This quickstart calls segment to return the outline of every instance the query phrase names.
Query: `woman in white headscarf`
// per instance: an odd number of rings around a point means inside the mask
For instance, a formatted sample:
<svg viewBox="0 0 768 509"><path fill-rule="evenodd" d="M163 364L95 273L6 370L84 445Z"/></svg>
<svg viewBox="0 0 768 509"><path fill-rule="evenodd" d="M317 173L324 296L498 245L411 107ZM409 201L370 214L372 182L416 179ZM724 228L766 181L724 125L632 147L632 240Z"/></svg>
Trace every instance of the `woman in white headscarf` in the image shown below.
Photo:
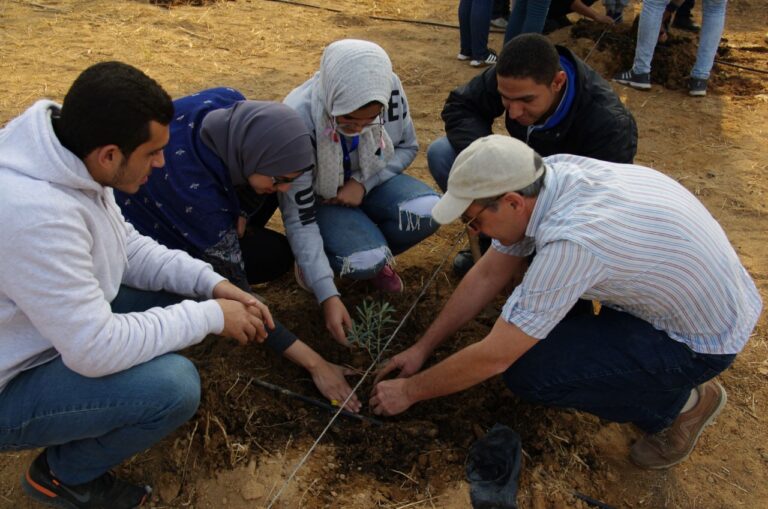
<svg viewBox="0 0 768 509"><path fill-rule="evenodd" d="M385 50L372 42L348 39L332 43L324 51L319 72L288 95L283 102L297 110L308 127L316 149L315 169L312 173L301 176L290 191L279 198L289 241L297 261L297 275L300 283L313 291L324 312L327 327L337 341L346 343L346 332L351 325L351 319L334 284L334 273L355 279L370 279L375 288L390 292L402 292L403 282L393 268L394 256L408 249L436 231L438 225L431 220L431 209L440 197L423 182L402 173L417 155L418 146L407 100L401 83Z"/></svg>

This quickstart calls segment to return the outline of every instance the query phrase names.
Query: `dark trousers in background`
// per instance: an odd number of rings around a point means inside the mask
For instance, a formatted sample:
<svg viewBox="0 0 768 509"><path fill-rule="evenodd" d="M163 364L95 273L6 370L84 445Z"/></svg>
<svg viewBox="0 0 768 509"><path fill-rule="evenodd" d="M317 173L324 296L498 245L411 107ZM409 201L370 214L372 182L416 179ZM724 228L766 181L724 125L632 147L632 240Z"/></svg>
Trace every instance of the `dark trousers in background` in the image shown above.
<svg viewBox="0 0 768 509"><path fill-rule="evenodd" d="M493 0L492 12L491 19L503 18L507 19L510 13L510 0Z"/></svg>
<svg viewBox="0 0 768 509"><path fill-rule="evenodd" d="M489 55L488 44L488 37L490 29L491 12L492 0L460 0L458 9L458 13L460 32L460 53L464 55L469 56L474 60L483 60Z"/></svg>

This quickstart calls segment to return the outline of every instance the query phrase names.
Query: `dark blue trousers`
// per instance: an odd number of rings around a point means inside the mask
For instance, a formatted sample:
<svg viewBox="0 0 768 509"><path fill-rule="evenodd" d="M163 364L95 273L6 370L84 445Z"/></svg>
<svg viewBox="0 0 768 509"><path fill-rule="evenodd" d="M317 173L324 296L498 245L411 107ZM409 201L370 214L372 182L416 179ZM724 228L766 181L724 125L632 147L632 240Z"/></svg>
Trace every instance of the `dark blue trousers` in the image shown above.
<svg viewBox="0 0 768 509"><path fill-rule="evenodd" d="M674 340L648 323L627 313L605 308L596 317L578 304L550 334L527 352L504 373L503 378L509 388L522 399L553 406L581 410L615 422L630 422L649 433L655 433L669 426L677 416L689 397L691 389L716 376L733 362L735 355L716 355L696 353L684 344Z"/></svg>

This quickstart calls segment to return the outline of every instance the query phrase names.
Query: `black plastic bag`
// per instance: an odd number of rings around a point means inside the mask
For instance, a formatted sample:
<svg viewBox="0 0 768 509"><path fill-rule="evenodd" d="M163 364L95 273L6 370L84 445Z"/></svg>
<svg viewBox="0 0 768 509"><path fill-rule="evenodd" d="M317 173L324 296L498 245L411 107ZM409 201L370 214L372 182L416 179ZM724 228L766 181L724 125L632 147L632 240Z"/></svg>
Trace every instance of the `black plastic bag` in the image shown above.
<svg viewBox="0 0 768 509"><path fill-rule="evenodd" d="M470 496L473 509L517 509L518 478L521 466L522 447L519 435L509 427L501 424L495 424L491 430L482 438L476 441L470 448L467 460L466 471L467 478L470 483Z"/></svg>

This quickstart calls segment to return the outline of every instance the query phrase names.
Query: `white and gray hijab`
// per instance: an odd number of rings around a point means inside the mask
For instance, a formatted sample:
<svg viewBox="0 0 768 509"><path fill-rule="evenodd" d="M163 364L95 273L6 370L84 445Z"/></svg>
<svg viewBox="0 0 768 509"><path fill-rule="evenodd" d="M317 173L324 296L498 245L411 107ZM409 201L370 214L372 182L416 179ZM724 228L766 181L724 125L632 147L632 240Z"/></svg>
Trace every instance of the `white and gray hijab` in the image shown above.
<svg viewBox="0 0 768 509"><path fill-rule="evenodd" d="M389 57L381 47L369 41L345 39L333 43L326 47L321 60L320 69L316 77L311 94L311 112L315 128L316 152L315 193L326 199L335 197L339 188L344 184L343 155L339 135L335 130L335 118L352 112L374 101L380 103L387 108L392 90L392 66ZM364 180L385 168L394 151L393 144L383 125L376 125L360 134L357 148L360 171Z"/></svg>

